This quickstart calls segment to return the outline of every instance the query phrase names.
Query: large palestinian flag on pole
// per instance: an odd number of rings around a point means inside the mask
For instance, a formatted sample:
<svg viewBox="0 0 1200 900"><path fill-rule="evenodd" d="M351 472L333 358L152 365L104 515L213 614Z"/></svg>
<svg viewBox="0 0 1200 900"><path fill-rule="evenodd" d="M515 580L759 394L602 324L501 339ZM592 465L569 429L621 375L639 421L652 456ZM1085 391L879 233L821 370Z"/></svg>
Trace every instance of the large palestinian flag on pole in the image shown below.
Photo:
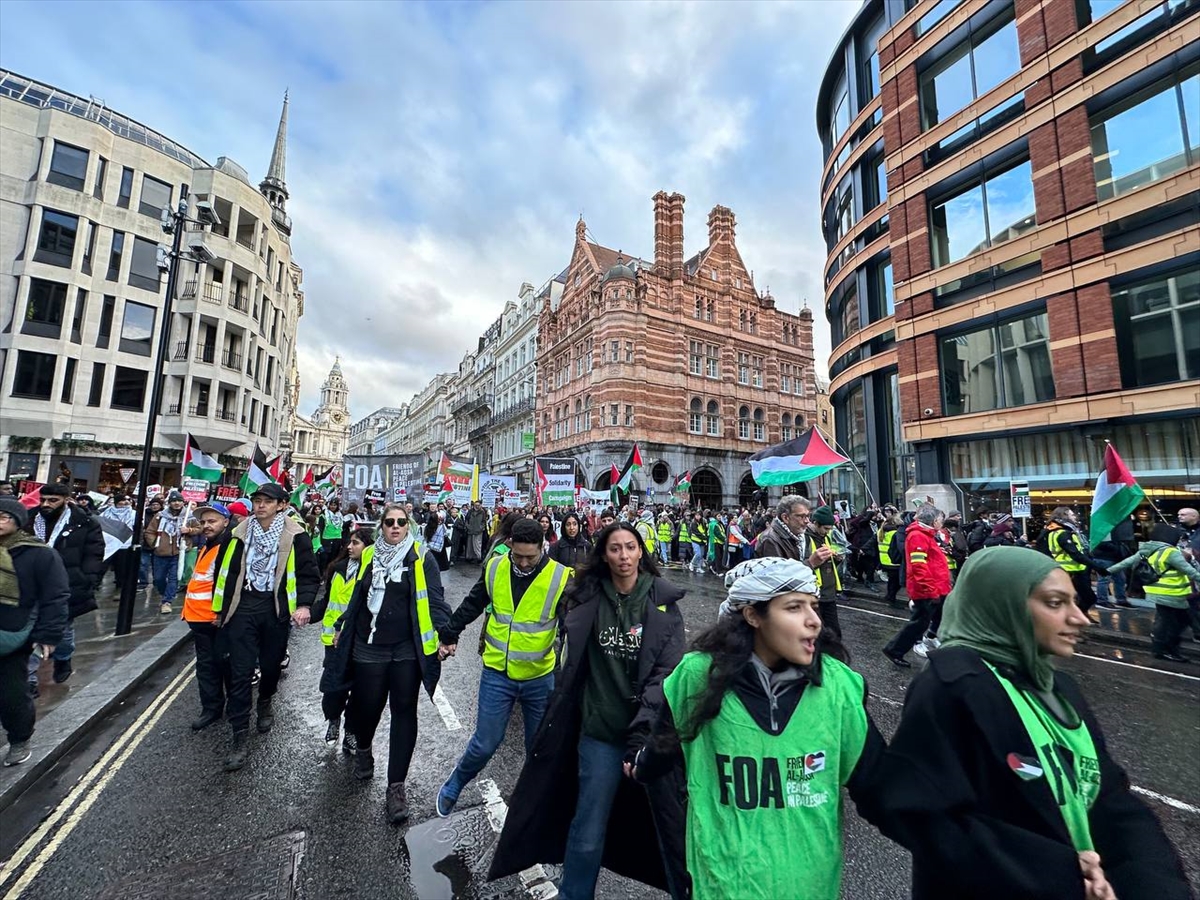
<svg viewBox="0 0 1200 900"><path fill-rule="evenodd" d="M188 432L184 454L183 477L198 479L212 483L219 481L225 468L213 457L202 451L194 437Z"/></svg>
<svg viewBox="0 0 1200 900"><path fill-rule="evenodd" d="M754 480L759 486L782 485L810 481L850 461L830 448L821 435L814 427L794 439L762 450L749 457L749 462Z"/></svg>
<svg viewBox="0 0 1200 900"><path fill-rule="evenodd" d="M1108 537L1116 525L1128 518L1144 499L1144 493L1112 444L1105 444L1104 467L1097 480L1091 509L1089 542L1094 547Z"/></svg>
<svg viewBox="0 0 1200 900"><path fill-rule="evenodd" d="M256 442L253 453L246 472L239 483L243 496L251 496L253 492L263 485L275 482L268 471L268 464L264 453Z"/></svg>

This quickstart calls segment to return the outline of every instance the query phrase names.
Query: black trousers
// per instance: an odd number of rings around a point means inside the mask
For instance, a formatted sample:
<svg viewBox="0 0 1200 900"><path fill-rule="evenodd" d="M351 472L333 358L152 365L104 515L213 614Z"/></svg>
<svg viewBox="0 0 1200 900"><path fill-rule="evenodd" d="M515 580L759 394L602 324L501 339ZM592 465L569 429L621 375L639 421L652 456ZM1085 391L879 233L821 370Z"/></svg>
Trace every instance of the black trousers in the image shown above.
<svg viewBox="0 0 1200 900"><path fill-rule="evenodd" d="M359 750L370 749L386 704L390 705L391 719L389 740L388 783L392 784L406 781L415 746L417 733L417 702L422 683L420 666L416 659L381 663L362 663L355 660L352 691L354 716L353 721Z"/></svg>
<svg viewBox="0 0 1200 900"><path fill-rule="evenodd" d="M34 731L35 708L28 681L27 666L33 646L28 644L0 658L0 724L6 732L10 745L28 741Z"/></svg>
<svg viewBox="0 0 1200 900"><path fill-rule="evenodd" d="M229 660L230 678L226 708L227 716L234 732L248 730L252 688L251 681L256 664L260 670L258 701L260 705L272 698L277 691L282 661L286 652L289 635L289 620L278 616L275 610L275 601L271 596L269 606L262 605L256 597L252 609L238 608L222 628L223 650ZM242 603L248 599L244 593Z"/></svg>
<svg viewBox="0 0 1200 900"><path fill-rule="evenodd" d="M1092 583L1091 570L1086 569L1082 571L1069 573L1077 594L1077 605L1085 615L1096 602L1096 597Z"/></svg>
<svg viewBox="0 0 1200 900"><path fill-rule="evenodd" d="M344 543L341 538L331 540L322 540L322 545L318 555L318 563L320 571L323 576L328 566L336 557L340 552Z"/></svg>
<svg viewBox="0 0 1200 900"><path fill-rule="evenodd" d="M897 634L884 648L884 652L891 656L901 657L908 653L918 641L922 639L933 624L936 615L940 623L940 614L941 600L919 599L913 601L913 608L910 615L910 619Z"/></svg>
<svg viewBox="0 0 1200 900"><path fill-rule="evenodd" d="M329 692L322 694L322 712L326 721L335 721L345 713L346 729L352 728L352 711L349 705L350 691L349 690ZM331 645L325 645L324 650L324 665L328 665L329 661L336 649Z"/></svg>
<svg viewBox="0 0 1200 900"><path fill-rule="evenodd" d="M887 586L885 600L889 605L897 605L897 594L901 583L899 567L887 566L884 569L887 579Z"/></svg>
<svg viewBox="0 0 1200 900"><path fill-rule="evenodd" d="M827 600L821 599L818 603L818 609L823 627L828 629L834 633L840 640L841 632L836 598Z"/></svg>
<svg viewBox="0 0 1200 900"><path fill-rule="evenodd" d="M219 636L220 630L215 623L188 622L192 634L196 655L196 668L197 684L203 711L221 714L225 711L226 695L231 684L229 659L220 646Z"/></svg>
<svg viewBox="0 0 1200 900"><path fill-rule="evenodd" d="M1182 632L1190 625L1190 610L1177 608L1156 604L1156 610L1152 628L1152 653L1179 654Z"/></svg>

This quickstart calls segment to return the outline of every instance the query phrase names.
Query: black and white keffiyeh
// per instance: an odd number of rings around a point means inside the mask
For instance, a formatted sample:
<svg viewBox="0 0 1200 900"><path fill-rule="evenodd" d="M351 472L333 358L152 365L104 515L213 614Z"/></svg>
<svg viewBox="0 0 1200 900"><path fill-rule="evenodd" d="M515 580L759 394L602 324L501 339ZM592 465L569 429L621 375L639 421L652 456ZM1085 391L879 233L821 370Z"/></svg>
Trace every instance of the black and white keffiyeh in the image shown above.
<svg viewBox="0 0 1200 900"><path fill-rule="evenodd" d="M720 614L730 614L748 606L767 601L776 596L791 592L817 594L818 588L815 572L804 562L777 557L766 557L746 561L737 565L726 574L725 585L728 590L728 599L721 604Z"/></svg>
<svg viewBox="0 0 1200 900"><path fill-rule="evenodd" d="M53 527L47 537L46 518L41 512L35 515L33 521L33 531L35 536L52 548L71 517L69 508L62 508Z"/></svg>
<svg viewBox="0 0 1200 900"><path fill-rule="evenodd" d="M367 600L367 605L372 617L367 643L372 643L376 629L377 618L382 606L387 582L400 581L405 570L404 561L416 541L410 530L399 544L390 544L385 541L382 532L376 538L371 562L372 578Z"/></svg>
<svg viewBox="0 0 1200 900"><path fill-rule="evenodd" d="M274 574L276 569L280 539L286 520L285 515L276 515L269 528L264 531L256 518L251 518L247 531L248 556L247 565L247 579L252 589L259 591L270 591L273 587Z"/></svg>

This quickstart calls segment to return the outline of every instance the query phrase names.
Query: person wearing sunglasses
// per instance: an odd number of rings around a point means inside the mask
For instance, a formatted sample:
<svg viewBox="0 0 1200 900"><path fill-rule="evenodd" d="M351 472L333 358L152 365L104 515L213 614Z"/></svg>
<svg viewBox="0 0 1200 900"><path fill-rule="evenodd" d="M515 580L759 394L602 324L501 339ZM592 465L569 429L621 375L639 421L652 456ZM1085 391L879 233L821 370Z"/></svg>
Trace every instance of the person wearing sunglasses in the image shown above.
<svg viewBox="0 0 1200 900"><path fill-rule="evenodd" d="M374 776L372 743L386 704L391 708L386 806L388 822L399 824L409 816L405 785L417 738L417 703L422 683L432 698L442 669L438 654L438 630L448 625L452 612L446 603L437 559L418 542L408 510L399 503L385 505L369 562L364 567L345 613L336 626L335 652L327 662L320 686L322 694L349 690L353 696L356 745L354 776L363 781Z"/></svg>

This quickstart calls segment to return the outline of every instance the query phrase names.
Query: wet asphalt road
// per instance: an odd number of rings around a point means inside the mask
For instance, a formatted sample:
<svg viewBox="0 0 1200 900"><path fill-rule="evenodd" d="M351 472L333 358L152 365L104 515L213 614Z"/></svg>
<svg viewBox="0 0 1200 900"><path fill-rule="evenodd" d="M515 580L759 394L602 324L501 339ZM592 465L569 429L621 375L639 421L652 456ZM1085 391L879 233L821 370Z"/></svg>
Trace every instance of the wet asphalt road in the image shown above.
<svg viewBox="0 0 1200 900"><path fill-rule="evenodd" d="M473 651L478 623L462 637L463 652L442 669L443 709L423 699L420 705L420 733L407 792L414 815L405 829L384 822L387 719L376 736L377 777L364 785L352 779L350 760L326 746L317 685L322 654L317 628L292 632L290 666L276 702L277 726L267 737L253 735L251 761L242 772L226 776L220 769L228 734L223 724L194 736L187 725L199 710L189 650L181 653L119 713L5 813L0 832L0 857L9 860L0 876L0 897L87 898L284 897L292 869L302 898L474 898L542 896L550 892L538 881L529 889L516 877L488 885L484 880L502 810L488 781L505 797L514 786L523 758L519 709L504 744L481 778L464 792L455 815L444 822L433 813L434 795L468 740L474 721L480 660ZM1200 681L1151 669L1149 655L1088 642L1081 651L1101 659L1076 658L1066 666L1078 678L1105 728L1110 747L1137 786L1167 798L1145 797L1182 853L1194 886L1200 888ZM846 643L871 689L870 712L886 737L894 732L911 672L895 670L878 651L900 624L899 614L865 602L841 613ZM844 897L890 899L908 897L908 855L860 820L847 803ZM691 634L711 621L722 595L717 579L674 572L669 576L690 588L682 606ZM603 898L665 897L605 872L596 895ZM480 571L469 567L446 572L447 598L455 606Z"/></svg>

